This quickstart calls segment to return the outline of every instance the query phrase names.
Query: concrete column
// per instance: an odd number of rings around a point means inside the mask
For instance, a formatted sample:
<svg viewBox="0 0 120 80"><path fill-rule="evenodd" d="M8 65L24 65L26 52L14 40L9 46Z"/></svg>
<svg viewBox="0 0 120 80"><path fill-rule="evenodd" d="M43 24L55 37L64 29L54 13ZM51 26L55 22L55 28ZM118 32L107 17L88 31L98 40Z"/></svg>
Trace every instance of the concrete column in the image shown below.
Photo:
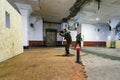
<svg viewBox="0 0 120 80"><path fill-rule="evenodd" d="M25 49L29 47L28 33L28 29L29 23L28 25L29 21L29 18L32 11L32 9L30 5L25 4L15 3L18 8L19 12L21 13L23 25L23 45Z"/></svg>
<svg viewBox="0 0 120 80"><path fill-rule="evenodd" d="M119 22L119 20L114 19L109 21L109 25L111 26L111 37L110 46L111 48L115 48L115 37L116 29L115 29L117 25Z"/></svg>
<svg viewBox="0 0 120 80"><path fill-rule="evenodd" d="M111 48L115 48L115 28L112 28L111 31L111 39L110 46Z"/></svg>
<svg viewBox="0 0 120 80"><path fill-rule="evenodd" d="M111 41L115 41L115 28L111 28Z"/></svg>

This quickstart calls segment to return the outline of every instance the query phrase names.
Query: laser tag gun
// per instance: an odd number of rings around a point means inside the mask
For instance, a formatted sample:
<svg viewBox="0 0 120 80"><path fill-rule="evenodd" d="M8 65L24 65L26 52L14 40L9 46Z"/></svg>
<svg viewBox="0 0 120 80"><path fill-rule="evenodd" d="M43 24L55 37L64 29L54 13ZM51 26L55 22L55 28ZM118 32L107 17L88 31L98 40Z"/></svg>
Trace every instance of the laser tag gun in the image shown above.
<svg viewBox="0 0 120 80"><path fill-rule="evenodd" d="M59 32L60 37L61 36L65 38L63 39L69 40L67 41L71 40L71 37L70 32L65 29Z"/></svg>
<svg viewBox="0 0 120 80"><path fill-rule="evenodd" d="M60 33L64 33L63 29L62 31L61 29Z"/></svg>
<svg viewBox="0 0 120 80"><path fill-rule="evenodd" d="M64 30L60 30L62 31L59 31L59 35L64 37L66 32Z"/></svg>

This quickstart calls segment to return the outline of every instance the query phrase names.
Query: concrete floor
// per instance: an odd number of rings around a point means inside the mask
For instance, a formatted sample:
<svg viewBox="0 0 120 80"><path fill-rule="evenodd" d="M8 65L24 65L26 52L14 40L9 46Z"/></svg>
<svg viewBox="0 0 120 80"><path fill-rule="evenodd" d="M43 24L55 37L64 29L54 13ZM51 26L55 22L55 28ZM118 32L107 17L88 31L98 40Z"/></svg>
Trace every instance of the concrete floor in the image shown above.
<svg viewBox="0 0 120 80"><path fill-rule="evenodd" d="M87 55L82 57L83 64L85 65L85 69L87 73L88 77L88 80L120 80L120 49L109 48L101 47L83 47L82 50L83 51L87 53Z"/></svg>
<svg viewBox="0 0 120 80"><path fill-rule="evenodd" d="M0 63L0 80L86 80L86 75L84 70L84 66L83 66L80 64L75 63L76 57L75 59L74 53L75 55L75 51L71 51L72 56L67 57L65 56L61 56L64 54L64 50L57 48L33 48L25 51L24 53L17 56L13 58L6 61Z"/></svg>
<svg viewBox="0 0 120 80"><path fill-rule="evenodd" d="M80 54L85 56L81 56L83 64L85 65L85 69L84 70L84 66L75 63L76 59L76 55L75 57L76 51L72 49L71 49L70 53L74 55L68 57L62 56L64 53L64 48L34 48L27 50L22 54L1 63L0 64L0 80L120 80L120 49L107 48L103 47L83 47ZM85 71L87 72L85 75ZM87 77L88 75L88 78L85 77ZM87 76L86 75L87 73Z"/></svg>

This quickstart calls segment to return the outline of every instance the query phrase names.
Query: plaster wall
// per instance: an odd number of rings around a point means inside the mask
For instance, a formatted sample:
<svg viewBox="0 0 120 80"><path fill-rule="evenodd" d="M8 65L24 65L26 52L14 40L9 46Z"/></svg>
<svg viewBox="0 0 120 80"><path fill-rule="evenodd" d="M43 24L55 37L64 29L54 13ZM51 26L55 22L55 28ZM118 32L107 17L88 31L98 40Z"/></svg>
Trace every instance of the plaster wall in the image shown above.
<svg viewBox="0 0 120 80"><path fill-rule="evenodd" d="M22 35L22 21L21 16L9 3L5 0L0 0L0 62L10 58L19 54L23 52L23 48ZM7 28L6 25L6 11L10 16L10 28Z"/></svg>

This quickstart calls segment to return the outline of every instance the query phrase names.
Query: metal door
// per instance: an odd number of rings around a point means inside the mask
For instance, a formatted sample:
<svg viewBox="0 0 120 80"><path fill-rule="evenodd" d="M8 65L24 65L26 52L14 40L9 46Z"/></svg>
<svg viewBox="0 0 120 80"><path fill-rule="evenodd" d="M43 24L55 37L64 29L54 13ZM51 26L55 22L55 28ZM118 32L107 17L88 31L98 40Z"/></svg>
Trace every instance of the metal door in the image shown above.
<svg viewBox="0 0 120 80"><path fill-rule="evenodd" d="M57 40L56 38L57 34L57 30L55 29L46 29L46 46L56 46L56 41L57 43L56 39Z"/></svg>

